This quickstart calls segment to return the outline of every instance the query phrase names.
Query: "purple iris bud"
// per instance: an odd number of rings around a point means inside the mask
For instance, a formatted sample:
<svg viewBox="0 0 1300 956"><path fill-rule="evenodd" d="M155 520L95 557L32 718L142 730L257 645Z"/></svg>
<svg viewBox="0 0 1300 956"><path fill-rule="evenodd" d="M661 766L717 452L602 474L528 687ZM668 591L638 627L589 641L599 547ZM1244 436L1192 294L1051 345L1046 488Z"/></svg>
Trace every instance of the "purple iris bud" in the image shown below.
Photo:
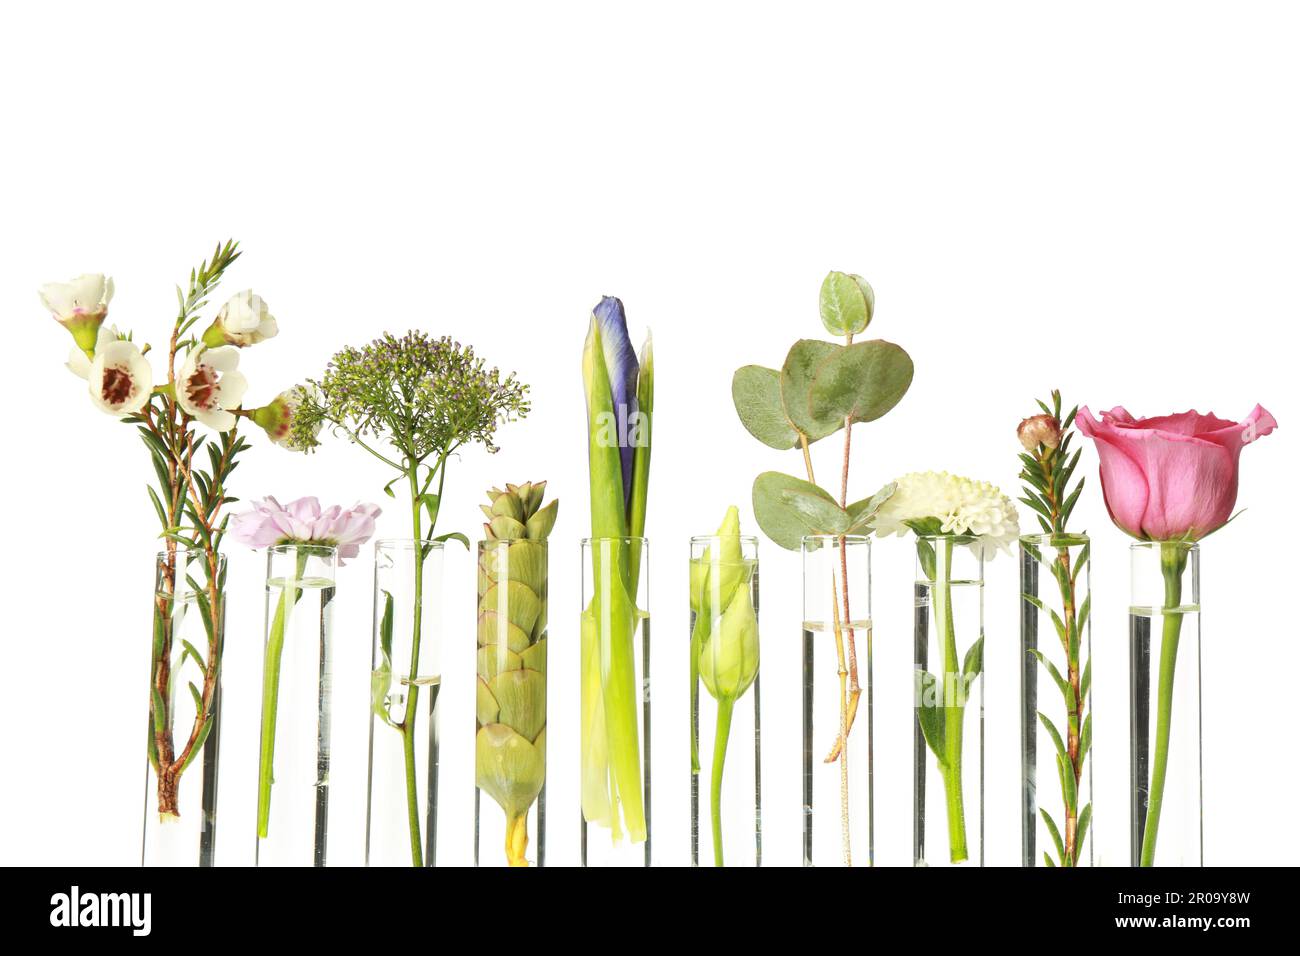
<svg viewBox="0 0 1300 956"><path fill-rule="evenodd" d="M592 312L598 324L607 372L611 387L612 408L617 422L625 503L631 498L635 449L631 441L632 425L637 409L637 383L639 368L637 357L629 337L623 303L617 297L605 296Z"/></svg>

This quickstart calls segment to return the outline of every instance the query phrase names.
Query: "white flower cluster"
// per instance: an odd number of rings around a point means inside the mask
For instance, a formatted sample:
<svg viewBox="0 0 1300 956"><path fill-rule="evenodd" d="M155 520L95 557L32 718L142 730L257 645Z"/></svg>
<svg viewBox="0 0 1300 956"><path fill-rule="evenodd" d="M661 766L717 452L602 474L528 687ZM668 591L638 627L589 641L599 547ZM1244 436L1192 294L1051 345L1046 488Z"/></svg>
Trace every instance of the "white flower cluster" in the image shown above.
<svg viewBox="0 0 1300 956"><path fill-rule="evenodd" d="M873 521L873 528L878 536L894 534L903 535L912 530L907 523L937 518L941 533L976 536L970 547L982 557L991 558L1000 550L1007 551L1019 536L1018 514L1013 502L991 483L969 479L943 472L919 472L903 476L896 481L897 490L880 509Z"/></svg>
<svg viewBox="0 0 1300 956"><path fill-rule="evenodd" d="M238 368L241 349L277 336L278 326L263 299L248 289L233 296L221 309L213 323L198 341L183 342L184 358L172 388L176 402L184 413L216 431L227 432L237 424L237 413L251 416L281 444L296 406L282 395L272 405L246 412L241 408L248 382ZM67 363L69 369L88 383L90 398L97 408L116 417L140 414L156 391L152 369L142 349L105 320L114 290L113 280L101 274L86 274L65 283L48 283L39 290L40 299L55 319L72 333L75 345Z"/></svg>

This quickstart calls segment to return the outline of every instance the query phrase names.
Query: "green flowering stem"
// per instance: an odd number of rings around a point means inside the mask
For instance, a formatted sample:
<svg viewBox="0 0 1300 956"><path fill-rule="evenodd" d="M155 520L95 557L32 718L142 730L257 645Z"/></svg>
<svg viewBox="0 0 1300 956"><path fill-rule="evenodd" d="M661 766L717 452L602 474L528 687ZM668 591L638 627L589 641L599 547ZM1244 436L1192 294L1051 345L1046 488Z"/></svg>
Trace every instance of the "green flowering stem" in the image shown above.
<svg viewBox="0 0 1300 956"><path fill-rule="evenodd" d="M966 861L968 856L962 785L962 734L967 681L958 657L952 603L952 541L943 541L938 545L943 551L943 571L939 572L936 550L923 539L918 538L918 556L928 582L936 626L942 633L943 669L936 677L941 715L932 715L930 709L920 700L917 715L928 745L934 754L944 784L949 837L950 859L954 864ZM940 716L941 722L934 722Z"/></svg>
<svg viewBox="0 0 1300 956"><path fill-rule="evenodd" d="M717 722L715 732L710 794L712 831L714 847L715 866L724 867L722 831L721 796L723 773L734 707L734 698L724 697L718 700Z"/></svg>
<svg viewBox="0 0 1300 956"><path fill-rule="evenodd" d="M644 843L647 833L643 804L638 713L639 697L635 671L635 630L639 614L625 587L628 544L611 542L609 548L611 559L607 580L597 556L593 577L596 591L593 601L594 616L601 633L598 643L601 656L602 695L609 752L609 773L611 789L615 797L610 816L616 829L620 809L631 843Z"/></svg>
<svg viewBox="0 0 1300 956"><path fill-rule="evenodd" d="M1182 576L1187 564L1187 547L1179 542L1161 542L1161 568L1164 579L1165 591L1158 689L1155 754L1148 794L1148 804L1140 860L1141 867L1154 866L1158 830L1167 771L1175 671L1183 616L1180 610L1182 590Z"/></svg>
<svg viewBox="0 0 1300 956"><path fill-rule="evenodd" d="M274 779L273 769L281 662L286 630L292 609L302 596L302 589L293 585L300 582L304 574L308 556L306 550L298 549L296 555L296 574L293 582L282 582L280 597L265 648L258 797L258 836L263 839L268 836L271 790Z"/></svg>
<svg viewBox="0 0 1300 956"><path fill-rule="evenodd" d="M961 863L968 859L962 785L962 742L965 684L957 654L951 588L951 544L946 549L945 561L946 569L942 584L934 590L936 618L943 629L943 648L944 666L942 675L944 702L944 757L940 765L945 791L951 863Z"/></svg>
<svg viewBox="0 0 1300 956"><path fill-rule="evenodd" d="M706 616L702 613L697 613L691 635L690 652L690 713L695 716L696 725L690 728L691 773L697 775L701 772L698 738L699 688L699 657L703 647L704 629L707 623Z"/></svg>

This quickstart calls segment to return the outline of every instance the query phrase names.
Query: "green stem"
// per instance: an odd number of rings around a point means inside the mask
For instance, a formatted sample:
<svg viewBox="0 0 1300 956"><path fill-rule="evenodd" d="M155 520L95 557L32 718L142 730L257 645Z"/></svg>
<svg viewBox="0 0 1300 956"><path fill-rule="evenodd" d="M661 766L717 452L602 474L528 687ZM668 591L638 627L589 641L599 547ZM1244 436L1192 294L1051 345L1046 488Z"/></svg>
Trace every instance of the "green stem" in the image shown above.
<svg viewBox="0 0 1300 956"><path fill-rule="evenodd" d="M724 767L734 706L734 700L728 696L718 700L717 722L715 733L710 794L712 830L714 849L715 866L724 867L722 833L721 792Z"/></svg>
<svg viewBox="0 0 1300 956"><path fill-rule="evenodd" d="M690 729L691 745L690 743L692 773L698 775L701 770L698 741L699 685L699 657L703 644L703 626L707 616L702 610L697 612L690 641L690 712L693 716L694 725Z"/></svg>
<svg viewBox="0 0 1300 956"><path fill-rule="evenodd" d="M302 588L292 587L288 581L282 582L280 599L272 623L265 650L258 798L258 836L265 839L269 833L269 821L278 703L281 662L286 629L292 608L302 596ZM295 583L302 580L307 560L307 553L299 548L296 554L296 568Z"/></svg>
<svg viewBox="0 0 1300 956"><path fill-rule="evenodd" d="M945 791L951 863L959 863L968 860L962 784L962 740L965 686L957 654L951 584L952 542L943 542L945 572L936 593L935 613L943 632L943 682L945 731L944 738L945 758L941 768Z"/></svg>
<svg viewBox="0 0 1300 956"><path fill-rule="evenodd" d="M1167 771L1175 671L1183 614L1177 609L1181 606L1182 575L1187 563L1187 547L1179 542L1161 542L1161 566L1165 590L1158 690L1155 753L1150 784L1140 863L1144 867L1154 866L1158 830Z"/></svg>
<svg viewBox="0 0 1300 956"><path fill-rule="evenodd" d="M413 867L423 867L423 856L414 746L415 723L418 717L419 680L419 655L422 631L423 591L423 558L420 493L416 465L412 464L406 471L411 492L414 572L412 645L409 678L407 684L407 704L401 727L403 743L409 829Z"/></svg>

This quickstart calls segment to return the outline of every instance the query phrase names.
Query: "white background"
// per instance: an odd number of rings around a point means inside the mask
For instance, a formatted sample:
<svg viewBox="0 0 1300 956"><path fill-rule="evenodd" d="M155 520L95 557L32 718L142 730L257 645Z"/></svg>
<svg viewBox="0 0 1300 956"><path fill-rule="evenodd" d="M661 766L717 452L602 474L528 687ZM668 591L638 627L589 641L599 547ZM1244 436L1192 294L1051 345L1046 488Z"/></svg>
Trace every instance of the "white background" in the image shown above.
<svg viewBox="0 0 1300 956"><path fill-rule="evenodd" d="M760 447L737 423L728 393L732 369L753 362L777 366L794 338L819 335L817 287L828 268L861 272L878 292L874 333L907 347L918 368L910 394L893 414L854 433L853 498L906 471L941 467L1016 489L1016 424L1052 386L1097 410L1119 404L1145 415L1195 408L1239 419L1260 401L1281 421L1281 431L1244 452L1239 520L1204 545L1205 858L1212 863L1276 862L1298 774L1291 750L1297 629L1291 616L1295 283L1300 213L1296 21L1283 5L808 4L278 5L274 4L41 4L8 10L0 37L0 309L8 334L0 378L5 414L0 682L0 863L129 864L138 860L154 518L142 487L151 471L136 437L91 406L82 384L61 367L70 341L37 302L38 284L96 270L117 278L110 319L161 345L175 309L173 286L217 241L234 235L246 250L214 304L250 285L272 304L282 335L244 354L254 405L321 368L336 347L411 327L454 335L532 384L533 416L499 431L500 455L469 451L451 469L441 530L477 531L479 497L492 483L547 478L562 507L552 546L550 859L577 859L577 541L588 525L580 357L589 311L602 293L624 298L636 340L654 328L658 384L651 504L657 860L687 859L687 537L712 531L733 501L750 531L749 486L761 469L800 470L798 456ZM1093 533L1098 848L1107 864L1126 864L1128 541L1109 523L1095 482L1079 504L1077 525ZM799 557L762 543L765 859L773 865L798 862ZM912 548L892 538L875 555L878 860L909 862ZM220 863L252 863L264 558L231 545L219 840ZM359 863L363 839L370 617L369 559L343 570L337 624L333 862ZM1019 861L1015 561L991 564L986 595L988 862ZM464 554L447 567L442 863L470 860L472 580ZM382 465L335 440L311 458L285 453L255 435L233 493L386 503ZM405 532L397 506L381 519L381 534Z"/></svg>

